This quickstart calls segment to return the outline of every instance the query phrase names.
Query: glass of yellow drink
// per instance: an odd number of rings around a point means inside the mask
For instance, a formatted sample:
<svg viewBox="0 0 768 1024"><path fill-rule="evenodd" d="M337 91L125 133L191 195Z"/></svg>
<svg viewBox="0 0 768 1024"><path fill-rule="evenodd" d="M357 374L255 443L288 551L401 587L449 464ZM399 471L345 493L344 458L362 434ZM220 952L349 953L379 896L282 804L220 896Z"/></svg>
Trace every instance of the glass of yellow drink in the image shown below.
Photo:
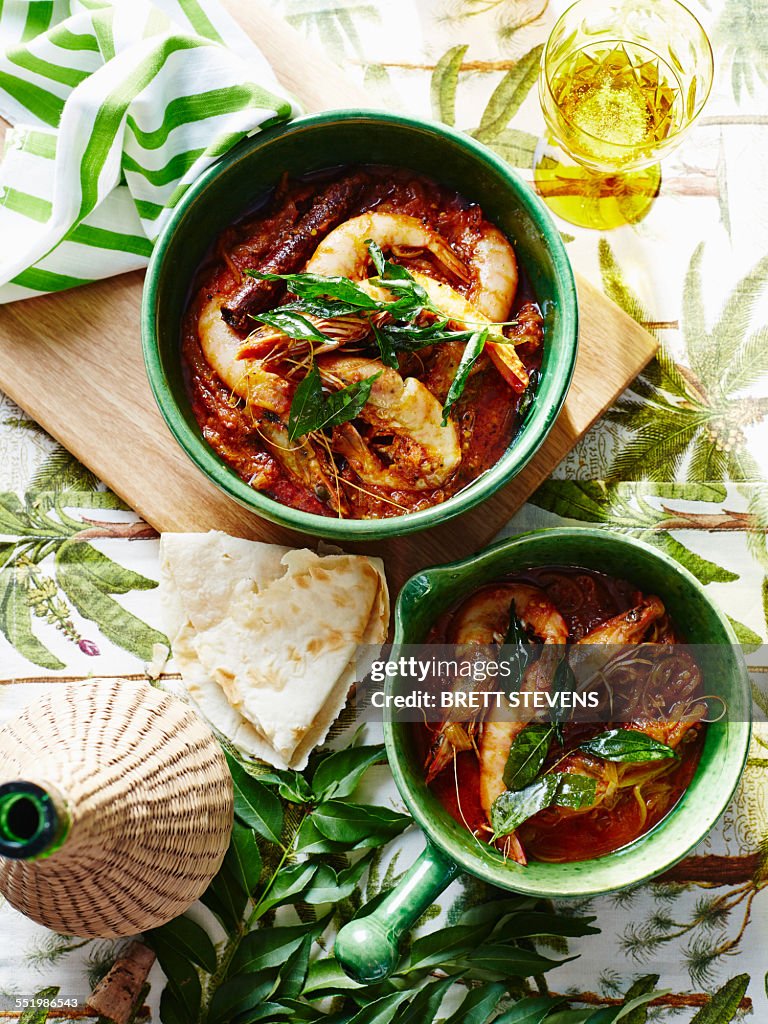
<svg viewBox="0 0 768 1024"><path fill-rule="evenodd" d="M538 148L534 167L536 187L553 211L573 224L606 229L643 218L657 194L661 179L659 160L679 143L699 115L709 95L713 78L713 58L709 39L696 17L677 0L577 0L557 21L544 48L539 83L540 100L550 137Z"/></svg>

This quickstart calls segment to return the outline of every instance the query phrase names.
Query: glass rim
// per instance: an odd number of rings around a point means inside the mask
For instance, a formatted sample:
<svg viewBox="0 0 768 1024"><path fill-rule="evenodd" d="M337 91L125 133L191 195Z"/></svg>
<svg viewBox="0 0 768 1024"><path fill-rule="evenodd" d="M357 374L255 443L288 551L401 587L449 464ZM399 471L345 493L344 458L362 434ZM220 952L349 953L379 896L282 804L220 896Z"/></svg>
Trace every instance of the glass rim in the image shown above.
<svg viewBox="0 0 768 1024"><path fill-rule="evenodd" d="M659 148L688 131L696 121L710 96L714 82L714 54L711 41L707 32L698 17L680 0L663 0L663 2L684 12L699 30L705 43L705 59L708 58L709 70L707 87L703 96L687 123L679 127L661 142ZM560 15L552 28L542 51L541 60L540 76L553 103L557 104L546 69L547 59L552 38L557 29L573 9L587 2L587 0L575 0ZM572 128L587 138L592 139L604 146L613 147L618 151L637 149L632 143L610 142L574 124L571 119L563 115L563 120ZM619 41L626 42L633 42L628 38Z"/></svg>

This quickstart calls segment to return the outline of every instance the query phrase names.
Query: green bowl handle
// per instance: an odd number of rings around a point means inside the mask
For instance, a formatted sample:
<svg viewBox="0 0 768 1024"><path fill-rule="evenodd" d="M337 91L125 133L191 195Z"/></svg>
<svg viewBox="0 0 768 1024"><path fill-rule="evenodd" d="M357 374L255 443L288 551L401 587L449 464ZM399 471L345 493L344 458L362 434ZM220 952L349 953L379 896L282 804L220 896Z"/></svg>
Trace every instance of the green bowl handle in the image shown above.
<svg viewBox="0 0 768 1024"><path fill-rule="evenodd" d="M400 942L404 933L408 931L459 872L458 865L449 860L428 842L421 855L396 886L371 913L348 923L339 931L335 945L335 956L348 976L362 984L370 984L387 978L396 968L400 957Z"/></svg>

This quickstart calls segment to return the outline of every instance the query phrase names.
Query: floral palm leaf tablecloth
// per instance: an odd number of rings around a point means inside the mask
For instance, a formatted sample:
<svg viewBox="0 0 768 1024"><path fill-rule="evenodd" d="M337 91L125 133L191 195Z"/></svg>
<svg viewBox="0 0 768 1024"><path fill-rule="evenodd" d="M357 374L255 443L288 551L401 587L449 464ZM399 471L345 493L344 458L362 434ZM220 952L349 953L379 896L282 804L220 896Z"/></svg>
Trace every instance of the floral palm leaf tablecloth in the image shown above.
<svg viewBox="0 0 768 1024"><path fill-rule="evenodd" d="M757 717L768 709L768 661L763 648L768 630L768 195L757 173L768 144L768 0L713 0L692 5L712 34L716 57L716 82L706 113L682 149L666 162L661 196L644 222L603 236L562 225L573 263L661 339L662 354L505 529L504 534L561 523L598 524L645 538L677 558L698 577L730 616L742 642L750 646ZM7 718L45 686L91 674L141 677L158 641L157 544L153 533L6 398L0 396L0 675L0 717ZM739 972L752 976L740 1012L757 1022L766 1019L766 841L768 837L768 731L758 723L742 787L713 836L662 881L576 908L597 915L600 934L566 941L579 959L559 968L549 981L553 991L578 993L586 1005L608 1005L640 974L660 974L659 986L670 991L649 1010L652 1021L689 1020L705 995ZM281 0L274 8L368 86L377 104L437 118L471 131L529 177L532 155L543 126L534 88L541 45L560 6L541 0ZM51 985L82 999L115 958L117 944L58 938L2 905L0 912L0 994L29 994ZM377 852L366 875L352 881L352 902L372 897L399 874L418 850L421 837L407 832ZM461 908L486 896L465 879L441 898L439 912L454 921ZM378 804L401 805L385 767L369 775L366 795ZM155 967L148 1002L156 1008L164 980Z"/></svg>

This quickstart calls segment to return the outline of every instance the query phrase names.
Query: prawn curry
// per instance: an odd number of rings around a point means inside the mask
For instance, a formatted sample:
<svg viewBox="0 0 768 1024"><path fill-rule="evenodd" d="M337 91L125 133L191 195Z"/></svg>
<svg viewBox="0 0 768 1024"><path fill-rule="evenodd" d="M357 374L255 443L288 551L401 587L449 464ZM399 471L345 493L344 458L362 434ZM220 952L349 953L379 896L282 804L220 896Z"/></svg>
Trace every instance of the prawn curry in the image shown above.
<svg viewBox="0 0 768 1024"><path fill-rule="evenodd" d="M410 171L371 165L311 180L282 181L265 207L223 233L198 278L185 318L183 350L193 409L205 439L247 483L281 503L318 515L353 518L393 517L443 502L495 464L513 441L533 396L542 358L543 320L511 243L475 203Z"/></svg>
<svg viewBox="0 0 768 1024"><path fill-rule="evenodd" d="M628 583L580 568L533 569L521 577L485 587L472 595L434 626L427 642L454 645L463 658L473 658L478 650L496 650L496 657L515 659L517 694L553 694L584 691L585 681L596 695L597 711L586 719L568 711L499 713L500 703L484 702L492 710L415 724L418 755L423 759L426 781L446 810L480 840L495 844L504 855L524 865L530 859L552 862L589 860L628 845L662 820L674 807L694 776L704 740L707 705L702 695L702 675L696 660L682 643L658 596L640 593ZM499 676L448 683L454 687L500 690Z"/></svg>

